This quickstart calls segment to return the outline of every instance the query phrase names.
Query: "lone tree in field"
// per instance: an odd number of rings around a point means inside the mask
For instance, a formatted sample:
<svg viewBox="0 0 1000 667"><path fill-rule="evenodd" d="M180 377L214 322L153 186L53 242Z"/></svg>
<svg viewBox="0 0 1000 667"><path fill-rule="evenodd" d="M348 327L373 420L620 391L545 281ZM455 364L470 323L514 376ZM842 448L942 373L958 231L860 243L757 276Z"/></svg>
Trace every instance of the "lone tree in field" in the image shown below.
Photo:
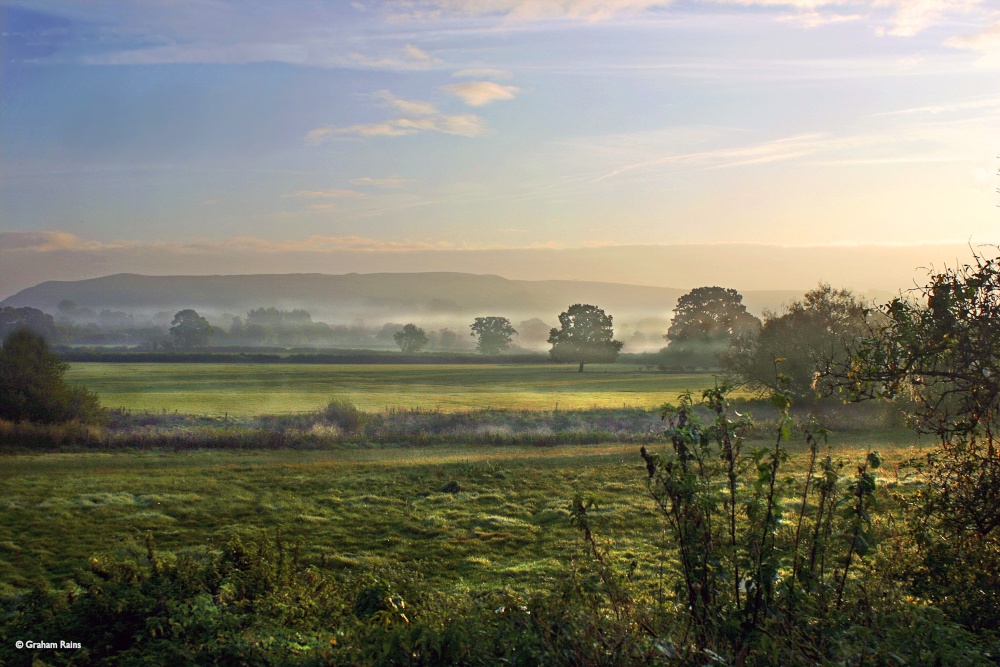
<svg viewBox="0 0 1000 667"><path fill-rule="evenodd" d="M169 332L178 347L183 348L191 348L207 345L211 331L211 327L207 320L192 309L185 309L177 313L174 317Z"/></svg>
<svg viewBox="0 0 1000 667"><path fill-rule="evenodd" d="M69 365L59 360L49 349L44 337L27 329L20 329L6 336L0 349L0 419L16 422L56 423L69 421L92 422L102 421L105 416L97 395L86 388L69 386L62 377Z"/></svg>
<svg viewBox="0 0 1000 667"><path fill-rule="evenodd" d="M471 336L478 336L477 349L481 354L499 354L509 349L513 336L519 335L508 319L504 317L492 316L488 317L477 317L470 327L472 331Z"/></svg>
<svg viewBox="0 0 1000 667"><path fill-rule="evenodd" d="M552 328L548 340L552 347L549 354L554 361L579 363L579 372L583 372L585 363L611 363L615 361L624 343L613 339L613 318L597 306L582 304L575 304L559 315L560 329Z"/></svg>
<svg viewBox="0 0 1000 667"><path fill-rule="evenodd" d="M403 353L415 353L419 352L427 345L429 341L423 329L419 328L414 324L410 323L405 325L401 331L397 331L392 337Z"/></svg>

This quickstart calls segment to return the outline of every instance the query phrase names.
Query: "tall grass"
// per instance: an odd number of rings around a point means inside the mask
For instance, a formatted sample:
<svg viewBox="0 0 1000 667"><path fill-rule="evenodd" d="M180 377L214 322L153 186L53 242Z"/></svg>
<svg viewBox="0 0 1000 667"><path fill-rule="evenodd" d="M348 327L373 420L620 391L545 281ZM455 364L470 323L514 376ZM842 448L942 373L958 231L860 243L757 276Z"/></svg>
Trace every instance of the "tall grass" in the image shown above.
<svg viewBox="0 0 1000 667"><path fill-rule="evenodd" d="M322 409L309 413L252 417L211 417L162 412L146 412L121 409L113 411L105 428L77 424L49 425L18 424L0 421L0 451L103 450L123 449L184 451L196 449L318 449L378 445L419 446L457 444L476 446L542 446L595 444L604 442L645 444L662 441L662 423L657 410L626 407L547 411L489 408L453 412L413 408L390 408L377 412L364 411L341 399L333 399ZM903 425L898 413L890 404L851 404L818 403L798 409L818 415L832 430L850 432L896 429ZM767 408L762 401L736 401L738 411L767 413ZM770 421L760 420L757 427L763 432L774 426Z"/></svg>

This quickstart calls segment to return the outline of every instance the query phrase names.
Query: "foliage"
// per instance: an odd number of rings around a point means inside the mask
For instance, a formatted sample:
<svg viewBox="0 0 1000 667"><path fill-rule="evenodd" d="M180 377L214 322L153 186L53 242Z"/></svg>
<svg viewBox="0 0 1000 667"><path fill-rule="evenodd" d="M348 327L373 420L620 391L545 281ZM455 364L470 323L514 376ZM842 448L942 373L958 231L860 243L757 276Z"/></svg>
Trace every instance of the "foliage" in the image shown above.
<svg viewBox="0 0 1000 667"><path fill-rule="evenodd" d="M350 402L342 399L334 399L328 403L321 413L323 420L336 425L342 432L349 435L357 433L362 430L369 419L369 415L360 410Z"/></svg>
<svg viewBox="0 0 1000 667"><path fill-rule="evenodd" d="M207 320L192 309L184 309L175 314L169 332L178 347L184 348L207 346L211 332L211 327Z"/></svg>
<svg viewBox="0 0 1000 667"><path fill-rule="evenodd" d="M0 518L0 604L0 661L16 666L36 658L51 664L509 665L831 665L988 665L989 627L961 620L951 596L973 582L966 563L941 559L936 574L923 565L920 543L899 528L908 508L892 499L892 487L863 447L868 435L839 439L836 452L867 471L850 477L823 452L822 440L778 443L787 456L771 474L778 433L795 431L780 413L770 446L750 434L738 445L737 550L728 550L728 464L717 441L701 462L716 473L690 496L716 536L709 567L722 591L707 596L717 602L733 599L729 553L748 554L770 524L762 561L776 573L743 657L740 648L743 617L726 604L705 626L714 645L698 646L680 563L680 551L664 516L641 490L648 471L618 445L534 449L363 447L316 451L64 454L52 457L9 456L0 481L0 503L14 510ZM532 415L483 413L413 415L415 429L512 425ZM86 652L14 652L13 639L44 634L73 639L83 634ZM700 442L720 416L691 400L690 442ZM167 551L127 539L152 528ZM741 580L757 570L756 549L740 565ZM821 534L814 562L823 580L809 576L817 523ZM647 455L675 461L673 442L659 455L647 440ZM771 479L775 484L774 519L765 520ZM908 449L902 445L890 453L890 468ZM743 419L729 405L724 418L737 424ZM30 587L44 577L59 589ZM557 424L564 411L539 414ZM270 426L280 433L294 417ZM588 416L569 413L572 424Z"/></svg>
<svg viewBox="0 0 1000 667"><path fill-rule="evenodd" d="M550 355L553 361L579 363L579 372L583 372L585 363L609 363L615 361L624 343L613 339L613 318L597 306L582 304L575 304L559 315L560 329L551 329L548 341L552 346Z"/></svg>
<svg viewBox="0 0 1000 667"><path fill-rule="evenodd" d="M403 353L416 353L421 351L429 342L427 337L423 329L419 328L414 324L410 323L405 325L402 329L393 334L393 339Z"/></svg>
<svg viewBox="0 0 1000 667"><path fill-rule="evenodd" d="M2 306L0 310L0 339L20 329L26 329L42 336L51 341L59 339L59 331L52 316L34 308L28 307L18 307Z"/></svg>
<svg viewBox="0 0 1000 667"><path fill-rule="evenodd" d="M491 316L489 317L477 317L470 327L472 331L471 336L478 336L477 349L481 354L498 354L508 350L512 341L512 337L518 334L508 319L504 317Z"/></svg>
<svg viewBox="0 0 1000 667"><path fill-rule="evenodd" d="M720 356L723 371L732 382L762 391L778 389L778 383L774 371L775 359L780 359L784 390L797 397L813 396L817 389L816 382L828 368L846 358L849 344L866 330L869 311L859 299L846 289L835 290L829 285L823 284L805 294L803 299L792 302L782 314L766 313L760 332L748 332L736 337L730 348Z"/></svg>
<svg viewBox="0 0 1000 667"><path fill-rule="evenodd" d="M678 664L705 664L704 655L722 664L748 665L879 664L988 664L989 655L969 631L943 621L938 609L913 604L897 587L910 574L884 552L876 471L882 463L880 454L870 450L851 479L841 476L842 465L818 450L829 432L809 421L800 428L810 453L804 478L795 479L784 473L789 455L786 443L793 431L788 394L773 393L773 402L780 414L771 448L748 448L744 440L752 424L746 415L730 416L725 387L703 391L701 406L712 418L706 424L690 395L662 410L673 452L668 455L641 451L647 470L649 491L662 516L676 552L665 559L676 605L663 611L678 615L663 642ZM921 627L921 641L914 642L913 627Z"/></svg>
<svg viewBox="0 0 1000 667"><path fill-rule="evenodd" d="M717 287L700 287L680 297L674 311L674 316L667 334L663 336L670 344L657 355L658 366L665 371L692 371L698 369L716 369L719 365L718 356L725 351L736 337L755 334L760 328L761 322L748 312L742 302L742 297L736 290Z"/></svg>
<svg viewBox="0 0 1000 667"><path fill-rule="evenodd" d="M22 328L7 335L0 350L0 419L16 422L34 422L48 424L71 421L88 422L99 422L105 417L97 395L85 388L67 385L63 377L69 366L49 350L45 339L39 334Z"/></svg>
<svg viewBox="0 0 1000 667"><path fill-rule="evenodd" d="M925 522L918 526L918 538L928 545L924 574L950 593L939 596L966 623L1000 625L1000 450L1000 258L989 259L976 252L973 264L931 275L928 284L907 297L899 296L882 308L883 319L855 343L852 357L833 369L831 375L852 400L899 398L908 411L910 426L919 433L934 434L941 445L919 465L928 482L922 498ZM932 538L935 532L949 536L943 543ZM956 572L959 563L963 563L961 577Z"/></svg>
<svg viewBox="0 0 1000 667"><path fill-rule="evenodd" d="M679 298L670 327L664 338L672 344L686 342L724 342L728 344L734 337L759 329L761 325L760 320L748 312L742 302L742 296L736 290L717 287L698 287Z"/></svg>

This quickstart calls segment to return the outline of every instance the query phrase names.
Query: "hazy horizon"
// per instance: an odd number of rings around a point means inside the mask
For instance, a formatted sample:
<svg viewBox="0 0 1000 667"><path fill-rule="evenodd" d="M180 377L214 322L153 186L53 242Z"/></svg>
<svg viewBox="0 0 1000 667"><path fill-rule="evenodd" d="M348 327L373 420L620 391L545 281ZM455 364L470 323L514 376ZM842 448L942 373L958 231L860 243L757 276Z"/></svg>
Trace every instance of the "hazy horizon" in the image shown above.
<svg viewBox="0 0 1000 667"><path fill-rule="evenodd" d="M807 289L821 280L862 290L909 288L921 268L965 260L969 245L1000 242L996 201L1000 116L1000 8L991 0L382 0L300 2L0 0L0 296L43 282L131 272L154 274L464 271L522 279L586 279L683 288L716 283L741 289Z"/></svg>
<svg viewBox="0 0 1000 667"><path fill-rule="evenodd" d="M796 247L755 244L694 244L669 246L613 246L555 249L550 248L373 252L313 252L225 253L208 249L178 253L175 248L139 247L120 249L27 248L2 252L6 270L0 277L0 300L43 282L84 280L122 273L146 275L238 275L316 273L338 275L349 273L411 273L452 272L499 276L512 280L575 280L684 289L716 284L745 291L796 290L803 292L822 282L862 292L897 292L921 284L929 269L967 262L972 258L970 245L870 246L828 246ZM993 254L993 247L978 247L977 251Z"/></svg>

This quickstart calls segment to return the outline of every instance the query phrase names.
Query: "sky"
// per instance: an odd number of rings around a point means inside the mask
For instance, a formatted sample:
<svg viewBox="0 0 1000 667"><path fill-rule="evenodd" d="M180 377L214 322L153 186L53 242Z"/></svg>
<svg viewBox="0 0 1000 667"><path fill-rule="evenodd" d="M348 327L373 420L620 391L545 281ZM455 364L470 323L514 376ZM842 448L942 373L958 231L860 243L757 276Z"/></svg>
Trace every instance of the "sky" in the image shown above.
<svg viewBox="0 0 1000 667"><path fill-rule="evenodd" d="M687 288L714 277L757 289L807 288L822 279L851 280L860 288L893 289L911 278L896 266L903 246L906 262L947 263L962 246L1000 242L1000 0L287 0L0 0L0 297L45 280L85 278L123 271L150 273L360 272L402 270L468 270L517 278L597 279ZM817 255L783 273L717 249L746 247L776 263ZM700 274L670 269L678 255L707 269ZM887 274L877 249L894 258Z"/></svg>

